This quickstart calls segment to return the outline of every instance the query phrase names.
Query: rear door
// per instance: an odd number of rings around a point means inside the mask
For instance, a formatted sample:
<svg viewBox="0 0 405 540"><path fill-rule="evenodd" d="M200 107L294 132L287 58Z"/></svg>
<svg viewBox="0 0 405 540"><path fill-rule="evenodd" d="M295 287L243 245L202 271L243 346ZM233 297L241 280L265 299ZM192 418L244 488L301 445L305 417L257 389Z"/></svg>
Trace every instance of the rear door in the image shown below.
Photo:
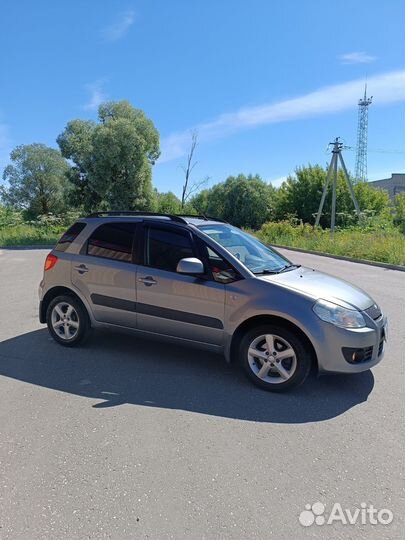
<svg viewBox="0 0 405 540"><path fill-rule="evenodd" d="M190 230L168 224L144 224L144 264L138 266L137 279L137 306L138 318L137 323L140 330L182 338L211 344L220 345L223 339L225 291L223 284L201 277L176 273L176 268L180 259L190 257L199 257L198 249Z"/></svg>
<svg viewBox="0 0 405 540"><path fill-rule="evenodd" d="M100 224L93 232L82 249L80 254L75 256L72 262L72 282L87 300L92 310L95 319L100 322L113 324L136 329L136 266L134 262L134 250L137 222L110 222Z"/></svg>

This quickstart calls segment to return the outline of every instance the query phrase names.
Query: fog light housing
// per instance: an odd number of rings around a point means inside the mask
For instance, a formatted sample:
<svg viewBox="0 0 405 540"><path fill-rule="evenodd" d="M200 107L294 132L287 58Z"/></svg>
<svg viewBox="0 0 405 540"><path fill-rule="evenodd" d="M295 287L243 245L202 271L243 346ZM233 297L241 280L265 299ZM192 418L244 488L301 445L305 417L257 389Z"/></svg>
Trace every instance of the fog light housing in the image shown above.
<svg viewBox="0 0 405 540"><path fill-rule="evenodd" d="M353 348L345 347L341 349L344 357L347 362L352 364L356 364L371 360L372 356L373 349L372 347L362 348Z"/></svg>

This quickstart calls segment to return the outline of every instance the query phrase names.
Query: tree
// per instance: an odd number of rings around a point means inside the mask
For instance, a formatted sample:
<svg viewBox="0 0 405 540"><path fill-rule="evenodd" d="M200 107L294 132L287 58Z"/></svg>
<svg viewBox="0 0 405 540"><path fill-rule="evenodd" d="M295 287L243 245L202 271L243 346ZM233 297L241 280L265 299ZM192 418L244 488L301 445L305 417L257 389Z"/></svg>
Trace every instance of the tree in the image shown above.
<svg viewBox="0 0 405 540"><path fill-rule="evenodd" d="M181 202L177 196L173 193L169 191L170 192L164 193L160 193L156 192L156 197L157 205L156 203L157 211L158 212L172 214L176 214L181 212Z"/></svg>
<svg viewBox="0 0 405 540"><path fill-rule="evenodd" d="M190 183L191 178L191 174L198 162L193 160L195 151L198 144L198 136L197 131L193 131L191 135L191 141L190 150L187 156L186 165L182 167L185 177L185 179L182 190L181 207L183 211L187 202L191 197L194 194L202 187L202 185L208 183L209 177L203 179L193 183Z"/></svg>
<svg viewBox="0 0 405 540"><path fill-rule="evenodd" d="M354 186L354 191L360 207L360 209L374 215L379 215L389 210L390 201L388 192L378 188L375 188L366 182L357 182Z"/></svg>
<svg viewBox="0 0 405 540"><path fill-rule="evenodd" d="M14 207L27 210L30 217L35 217L40 214L61 213L66 209L66 197L68 189L68 183L66 176L69 168L67 163L59 151L42 144L35 143L16 147L10 154L12 163L4 169L3 178L10 186L1 188L1 196L5 203Z"/></svg>
<svg viewBox="0 0 405 540"><path fill-rule="evenodd" d="M73 198L76 204L82 205L86 211L99 210L140 210L149 209L152 203L153 195L151 176L151 167L159 156L159 135L153 124L141 110L134 108L127 100L117 102L106 102L98 108L98 122L75 120L69 122L57 141L64 157L73 161L70 179L74 186Z"/></svg>
<svg viewBox="0 0 405 540"><path fill-rule="evenodd" d="M282 220L291 217L295 217L307 223L314 223L315 219L315 215L318 209L326 179L326 170L317 165L312 166L297 168L294 175L290 175L279 189L277 202L275 210L275 219ZM330 212L329 197L325 200L324 214ZM326 223L323 215L321 222L322 226Z"/></svg>
<svg viewBox="0 0 405 540"><path fill-rule="evenodd" d="M294 217L306 223L313 224L318 210L324 186L326 181L327 171L318 165L297 168L294 175L289 176L279 189L275 211L275 219L280 220ZM369 215L381 215L388 206L388 195L383 191L374 189L368 183L360 182L354 184L354 191L362 212ZM337 214L336 219L337 225L343 226L356 223L357 218L354 212L354 208L343 172L339 169L338 173L336 207ZM330 227L332 188L330 184L320 223L324 227Z"/></svg>
<svg viewBox="0 0 405 540"><path fill-rule="evenodd" d="M272 218L275 193L275 188L265 182L258 175L252 176L253 175L246 176L241 174L236 177L231 176L227 178L225 182L217 184L210 189L202 191L192 199L191 204L198 212L222 218L230 222L236 226L257 229L266 221Z"/></svg>
<svg viewBox="0 0 405 540"><path fill-rule="evenodd" d="M190 199L190 204L197 214L204 214L208 213L208 209L209 199L212 188L210 189L204 189L197 194L193 196L191 200ZM216 216L219 217L221 216Z"/></svg>

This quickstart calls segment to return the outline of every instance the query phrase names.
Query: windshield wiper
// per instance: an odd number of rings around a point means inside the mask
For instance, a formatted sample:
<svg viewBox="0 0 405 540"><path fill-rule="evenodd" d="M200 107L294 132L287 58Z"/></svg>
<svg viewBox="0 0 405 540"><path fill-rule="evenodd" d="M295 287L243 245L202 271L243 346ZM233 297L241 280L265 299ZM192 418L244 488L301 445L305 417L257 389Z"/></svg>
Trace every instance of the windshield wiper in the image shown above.
<svg viewBox="0 0 405 540"><path fill-rule="evenodd" d="M277 274L280 272L277 270L264 269L258 272L252 272L256 275L271 274Z"/></svg>
<svg viewBox="0 0 405 540"><path fill-rule="evenodd" d="M276 270L274 270L266 268L258 272L254 272L255 275L266 275L283 273L283 272L299 268L302 265L292 264L288 264Z"/></svg>
<svg viewBox="0 0 405 540"><path fill-rule="evenodd" d="M280 273L294 269L300 268L301 266L302 265L293 264L290 264L286 265L276 273Z"/></svg>

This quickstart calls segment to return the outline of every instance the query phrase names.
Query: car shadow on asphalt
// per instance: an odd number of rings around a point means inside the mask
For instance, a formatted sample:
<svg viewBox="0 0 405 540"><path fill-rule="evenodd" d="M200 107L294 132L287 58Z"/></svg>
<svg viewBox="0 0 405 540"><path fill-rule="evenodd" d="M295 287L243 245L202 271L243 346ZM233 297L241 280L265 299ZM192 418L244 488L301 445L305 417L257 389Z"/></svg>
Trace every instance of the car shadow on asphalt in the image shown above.
<svg viewBox="0 0 405 540"><path fill-rule="evenodd" d="M0 342L0 375L42 387L89 398L92 407L99 409L127 404L187 411L220 417L259 422L282 423L299 423L323 421L337 416L357 405L366 401L375 383L371 371L350 375L311 376L302 386L286 394L274 394L259 389L252 385L236 367L226 364L221 356L202 351L140 338L120 332L95 332L85 345L79 348L65 348L54 342L46 329L41 329Z"/></svg>

